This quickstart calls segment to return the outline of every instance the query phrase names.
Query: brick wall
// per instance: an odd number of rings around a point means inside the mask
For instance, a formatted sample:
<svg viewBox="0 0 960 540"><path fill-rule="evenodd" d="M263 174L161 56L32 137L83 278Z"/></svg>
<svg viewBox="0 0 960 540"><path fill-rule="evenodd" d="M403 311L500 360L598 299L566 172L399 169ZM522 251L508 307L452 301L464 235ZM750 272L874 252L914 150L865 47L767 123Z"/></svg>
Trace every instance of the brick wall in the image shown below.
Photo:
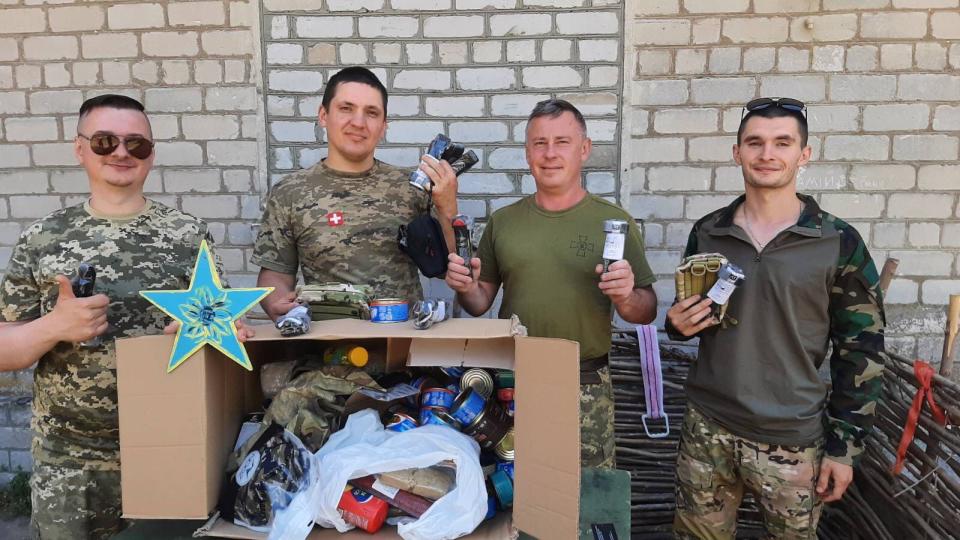
<svg viewBox="0 0 960 540"><path fill-rule="evenodd" d="M742 175L730 156L743 103L758 96L792 96L808 102L813 161L801 174L799 189L814 195L825 209L853 222L867 240L879 267L887 256L900 258L899 276L892 283L887 300L889 345L900 353L939 362L948 293L960 293L960 229L958 144L960 140L960 13L958 0L732 0L724 3L705 0L654 0L627 2L625 32L626 45L622 161L624 202L637 218L646 219L646 239L653 268L662 278L656 286L662 303L673 298L673 284L668 278L682 252L692 223L707 212L724 205L742 191Z"/></svg>
<svg viewBox="0 0 960 540"><path fill-rule="evenodd" d="M144 102L150 114L157 145L156 167L146 183L149 196L208 220L233 283L253 282L247 263L252 224L258 216L261 187L262 108L257 89L259 79L258 10L256 3L230 0L134 2L0 0L0 272L5 268L13 245L24 226L52 211L84 200L88 191L87 177L76 165L72 150L79 106L86 97L109 92L128 94ZM0 471L29 467L29 395L33 384L30 371L0 374Z"/></svg>

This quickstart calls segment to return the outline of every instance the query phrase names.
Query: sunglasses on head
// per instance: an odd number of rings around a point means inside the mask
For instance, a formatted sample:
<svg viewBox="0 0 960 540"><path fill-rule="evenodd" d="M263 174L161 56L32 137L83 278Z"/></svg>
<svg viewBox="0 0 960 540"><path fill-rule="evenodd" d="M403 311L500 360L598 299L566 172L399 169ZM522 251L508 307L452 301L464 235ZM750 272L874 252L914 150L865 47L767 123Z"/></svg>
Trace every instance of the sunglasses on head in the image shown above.
<svg viewBox="0 0 960 540"><path fill-rule="evenodd" d="M742 118L749 113L771 107L777 107L786 110L802 114L806 119L806 107L804 103L798 100L791 98L759 98L750 101L743 107Z"/></svg>
<svg viewBox="0 0 960 540"><path fill-rule="evenodd" d="M154 145L153 142L139 135L134 135L123 137L109 133L98 133L88 136L78 133L78 136L88 140L92 151L98 155L104 156L112 154L122 142L128 154L140 160L146 159L152 154Z"/></svg>

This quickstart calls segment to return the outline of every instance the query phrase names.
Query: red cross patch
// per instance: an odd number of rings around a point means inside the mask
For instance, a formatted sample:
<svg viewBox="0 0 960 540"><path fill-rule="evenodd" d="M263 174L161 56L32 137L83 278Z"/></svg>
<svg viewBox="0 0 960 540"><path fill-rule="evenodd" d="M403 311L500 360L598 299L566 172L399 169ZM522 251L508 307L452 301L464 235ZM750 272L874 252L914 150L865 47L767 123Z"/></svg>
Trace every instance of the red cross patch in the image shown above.
<svg viewBox="0 0 960 540"><path fill-rule="evenodd" d="M342 225L344 221L344 217L342 211L334 211L336 212L331 212L326 215L328 225L334 227Z"/></svg>

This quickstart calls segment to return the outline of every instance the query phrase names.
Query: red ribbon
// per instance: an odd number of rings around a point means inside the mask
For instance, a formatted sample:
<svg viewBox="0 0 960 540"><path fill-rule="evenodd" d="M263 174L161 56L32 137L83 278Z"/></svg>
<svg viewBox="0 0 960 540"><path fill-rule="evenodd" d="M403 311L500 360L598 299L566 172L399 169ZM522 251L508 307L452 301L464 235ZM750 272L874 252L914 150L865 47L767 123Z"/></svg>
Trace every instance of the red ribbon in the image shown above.
<svg viewBox="0 0 960 540"><path fill-rule="evenodd" d="M895 475L901 473L907 450L913 440L924 400L928 403L935 420L942 425L946 425L947 419L943 409L935 403L931 386L935 375L934 369L927 363L921 360L916 360L914 364L914 372L920 386L915 395L911 408L908 412L904 429L897 452L897 459L892 470Z"/></svg>

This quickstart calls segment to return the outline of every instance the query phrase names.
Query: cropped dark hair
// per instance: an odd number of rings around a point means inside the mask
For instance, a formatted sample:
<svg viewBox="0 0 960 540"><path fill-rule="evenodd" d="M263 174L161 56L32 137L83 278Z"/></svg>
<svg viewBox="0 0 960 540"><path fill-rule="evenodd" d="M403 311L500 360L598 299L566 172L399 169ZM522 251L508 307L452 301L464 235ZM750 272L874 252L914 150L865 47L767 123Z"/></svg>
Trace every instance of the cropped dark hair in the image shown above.
<svg viewBox="0 0 960 540"><path fill-rule="evenodd" d="M126 109L139 111L145 114L145 109L142 103L135 99L124 95L114 94L104 94L87 99L81 106L79 112L79 117L82 118L92 110L100 108Z"/></svg>
<svg viewBox="0 0 960 540"><path fill-rule="evenodd" d="M536 118L547 116L553 118L559 117L565 112L571 112L580 126L585 137L587 132L586 123L582 114L575 106L566 100L551 98L537 103L528 117L528 123Z"/></svg>
<svg viewBox="0 0 960 540"><path fill-rule="evenodd" d="M748 120L754 117L770 118L791 117L797 121L799 130L801 147L807 146L808 138L808 125L806 117L800 112L787 109L777 106L771 106L748 112L743 118L740 123L737 134L737 145L741 144L744 130Z"/></svg>
<svg viewBox="0 0 960 540"><path fill-rule="evenodd" d="M386 88L373 72L366 68L361 66L353 66L342 69L335 74L328 80L322 98L322 105L325 109L329 109L330 104L335 96L338 86L343 83L354 82L365 84L374 88L379 91L382 97L384 115L386 115L388 94Z"/></svg>

